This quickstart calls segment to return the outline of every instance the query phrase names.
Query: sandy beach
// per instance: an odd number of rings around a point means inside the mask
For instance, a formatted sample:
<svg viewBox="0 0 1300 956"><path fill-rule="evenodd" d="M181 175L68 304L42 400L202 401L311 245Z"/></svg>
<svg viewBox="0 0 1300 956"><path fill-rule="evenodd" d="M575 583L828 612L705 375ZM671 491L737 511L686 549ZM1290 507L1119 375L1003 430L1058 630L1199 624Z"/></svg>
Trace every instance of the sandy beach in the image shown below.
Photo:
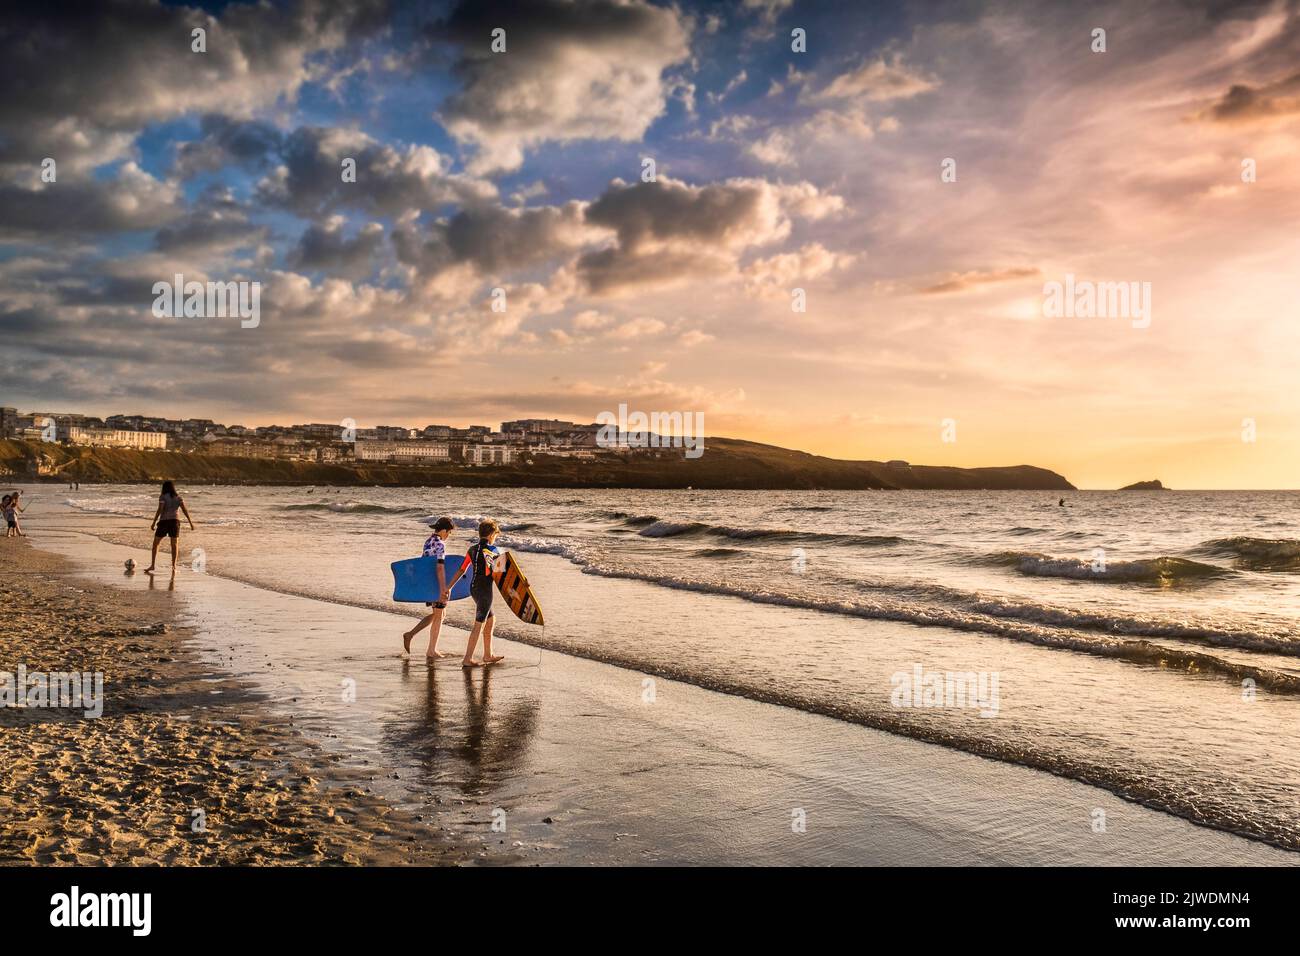
<svg viewBox="0 0 1300 956"><path fill-rule="evenodd" d="M4 708L0 718L0 864L232 864L433 864L455 862L455 854L440 846L417 821L372 793L365 774L343 770L285 721L272 717L246 685L197 661L186 628L176 626L176 605L168 591L113 588L77 577L65 559L10 539L0 549L5 608L0 624L0 670L102 671L106 678L104 715L89 719L80 711ZM204 828L196 829L195 809L204 813Z"/></svg>
<svg viewBox="0 0 1300 956"><path fill-rule="evenodd" d="M24 546L5 550L6 574L23 624L4 631L7 658L63 664L102 660L110 673L109 707L101 720L30 720L30 714L5 713L4 793L6 861L72 862L435 863L450 860L504 864L1289 865L1296 855L1146 808L1089 785L824 717L502 639L506 664L466 674L454 658L426 667L422 636L404 661L399 636L410 617L271 591L182 567L173 583L121 574L124 559L145 557L139 549L106 542L54 521L38 542L70 564ZM202 793L212 832L197 838L187 828L188 812ZM463 648L464 630L448 626L442 648L457 655ZM621 600L636 601L649 586L625 581ZM63 611L86 616L73 634L61 624ZM546 556L532 555L534 576L547 581ZM31 649L43 641L59 651L48 657ZM1105 813L1105 832L1091 826L1099 810Z"/></svg>

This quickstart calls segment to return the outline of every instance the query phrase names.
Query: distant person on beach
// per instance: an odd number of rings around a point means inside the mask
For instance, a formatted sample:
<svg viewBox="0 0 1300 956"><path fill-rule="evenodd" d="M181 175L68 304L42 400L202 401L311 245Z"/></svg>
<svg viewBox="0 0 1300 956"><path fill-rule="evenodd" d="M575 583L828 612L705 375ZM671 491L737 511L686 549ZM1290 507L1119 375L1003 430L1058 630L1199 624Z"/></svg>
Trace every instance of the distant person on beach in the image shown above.
<svg viewBox="0 0 1300 956"><path fill-rule="evenodd" d="M19 536L25 536L18 522L18 514L25 510L20 501L20 491L5 495L0 503L0 511L3 515L6 525L6 537Z"/></svg>
<svg viewBox="0 0 1300 956"><path fill-rule="evenodd" d="M494 624L494 614L492 610L495 576L494 562L499 553L493 545L500 531L496 522L489 519L479 523L479 541L470 547L459 569L447 587L448 594L470 566L474 569L469 591L475 605L475 622L471 630L462 662L462 667L474 667L500 662L504 657L492 654L492 639ZM481 662L472 659L481 632L483 639L483 656Z"/></svg>
<svg viewBox="0 0 1300 956"><path fill-rule="evenodd" d="M163 481L157 510L151 524L151 530L155 531L152 547L150 567L144 570L148 574L154 573L156 564L156 555L162 538L166 536L170 538L170 542L173 574L175 573L177 560L179 528L178 511L183 513L192 531L196 529L183 499L177 492L173 481Z"/></svg>
<svg viewBox="0 0 1300 956"><path fill-rule="evenodd" d="M435 572L438 583L438 601L427 604L433 610L418 622L417 626L402 634L405 653L409 655L412 639L426 626L430 626L430 641L426 654L428 662L447 655L436 650L443 616L449 600L450 590L446 580L445 559L445 543L455 526L450 517L440 517L432 526L432 532L424 544L422 556L435 558Z"/></svg>

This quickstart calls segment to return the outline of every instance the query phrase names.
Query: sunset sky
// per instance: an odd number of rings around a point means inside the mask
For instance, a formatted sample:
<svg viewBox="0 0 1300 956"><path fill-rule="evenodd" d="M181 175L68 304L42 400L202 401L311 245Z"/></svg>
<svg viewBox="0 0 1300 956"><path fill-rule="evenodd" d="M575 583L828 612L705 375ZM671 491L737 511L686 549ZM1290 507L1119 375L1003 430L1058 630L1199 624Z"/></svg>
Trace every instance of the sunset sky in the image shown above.
<svg viewBox="0 0 1300 956"><path fill-rule="evenodd" d="M196 7L120 0L85 6L38 3L0 19L0 403L26 409L205 417L231 423L494 424L511 417L557 417L590 423L602 410L703 411L707 432L838 456L961 465L1041 464L1088 488L1158 477L1174 488L1300 488L1300 4L1259 2L842 4L754 0L669 5L638 0L545 0L432 4L232 3ZM155 318L151 288L174 277L261 282L261 321ZM1044 317L1045 282L1150 282L1152 319ZM206 53L191 51L193 28L206 30ZM342 159L356 160L356 183L342 182ZM792 289L806 290L807 312L792 311ZM791 51L793 29L805 30L807 52ZM505 30L506 52L491 51L493 29ZM43 159L56 160L56 182L42 181ZM493 312L491 289L505 290L506 311ZM943 160L955 159L956 182L941 179ZM955 420L956 442L943 442L943 420ZM654 159L657 182L643 182L645 159Z"/></svg>

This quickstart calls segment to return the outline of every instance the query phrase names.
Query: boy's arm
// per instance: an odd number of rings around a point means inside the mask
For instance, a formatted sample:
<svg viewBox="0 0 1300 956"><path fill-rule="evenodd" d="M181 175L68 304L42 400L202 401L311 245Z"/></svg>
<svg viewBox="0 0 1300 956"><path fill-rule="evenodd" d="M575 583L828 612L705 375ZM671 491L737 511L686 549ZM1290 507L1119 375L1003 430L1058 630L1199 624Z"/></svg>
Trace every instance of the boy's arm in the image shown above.
<svg viewBox="0 0 1300 956"><path fill-rule="evenodd" d="M447 584L447 591L455 586L466 570L472 564L472 560L467 554L460 567L450 583Z"/></svg>

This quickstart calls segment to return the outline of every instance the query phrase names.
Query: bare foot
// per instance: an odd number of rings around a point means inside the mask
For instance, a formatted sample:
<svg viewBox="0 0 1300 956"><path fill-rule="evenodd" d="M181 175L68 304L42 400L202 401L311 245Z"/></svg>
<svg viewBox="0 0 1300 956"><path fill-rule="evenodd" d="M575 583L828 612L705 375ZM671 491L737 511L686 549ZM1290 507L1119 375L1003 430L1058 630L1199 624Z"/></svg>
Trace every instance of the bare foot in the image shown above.
<svg viewBox="0 0 1300 956"><path fill-rule="evenodd" d="M472 660L462 660L462 668L468 668L481 667L482 665L480 662Z"/></svg>
<svg viewBox="0 0 1300 956"><path fill-rule="evenodd" d="M410 645L412 640L415 635L416 631L407 631L409 632L404 632L402 636L405 654L409 655L410 651Z"/></svg>
<svg viewBox="0 0 1300 956"><path fill-rule="evenodd" d="M143 573L150 574L155 573L155 569L152 565L148 568L144 569Z"/></svg>
<svg viewBox="0 0 1300 956"><path fill-rule="evenodd" d="M497 663L505 659L503 655L485 655L482 663L485 665Z"/></svg>
<svg viewBox="0 0 1300 956"><path fill-rule="evenodd" d="M432 660L445 658L451 656L450 654L434 650L426 654L427 659Z"/></svg>

